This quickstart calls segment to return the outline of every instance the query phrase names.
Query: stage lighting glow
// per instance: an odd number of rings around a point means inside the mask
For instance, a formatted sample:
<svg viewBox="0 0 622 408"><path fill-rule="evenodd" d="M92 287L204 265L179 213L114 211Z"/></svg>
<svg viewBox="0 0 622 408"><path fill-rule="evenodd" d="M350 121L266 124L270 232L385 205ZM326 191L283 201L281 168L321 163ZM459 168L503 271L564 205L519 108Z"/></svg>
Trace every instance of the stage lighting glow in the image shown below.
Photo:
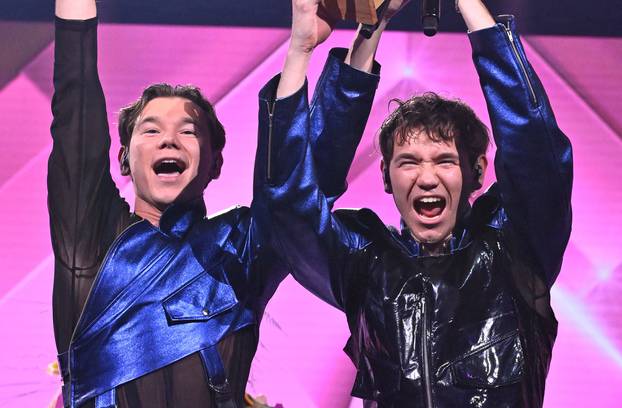
<svg viewBox="0 0 622 408"><path fill-rule="evenodd" d="M405 78L410 78L414 77L414 69L410 66L406 65L405 67L404 65L402 72L402 76Z"/></svg>
<svg viewBox="0 0 622 408"><path fill-rule="evenodd" d="M581 301L567 292L558 285L553 287L551 291L555 306L560 314L564 314L564 318L574 321L576 327L582 331L613 361L622 368L622 354L604 332L600 326L590 315Z"/></svg>
<svg viewBox="0 0 622 408"><path fill-rule="evenodd" d="M553 290L553 307L561 324L548 377L546 407L617 407L622 397L622 366L622 344L617 299L621 293L622 203L620 192L622 145L622 121L614 114L622 109L618 91L622 85L622 71L615 69L622 47L622 38L526 36L525 50L545 86L560 125L572 140L576 160L573 197L573 233L557 285ZM59 393L60 379L47 374L46 368L56 355L52 323L53 256L49 240L45 177L51 142L49 134L53 52L51 44L32 59L14 78L0 89L0 135L4 135L0 158L0 320L7 329L0 337L0 348L12 351L0 361L0 406L46 406ZM118 109L137 97L143 86L151 82L192 83L201 87L214 103L228 135L222 176L207 189L209 215L236 204L248 204L251 199L257 111L257 92L267 79L279 72L288 46L288 29L102 24L99 69L106 94L110 124L116 124ZM347 406L355 369L341 349L349 333L345 318L287 278L271 301L261 327L261 341L250 377L249 388L289 407ZM375 209L386 222L399 225L399 216L390 195L384 194L378 164L377 130L388 113L390 98L408 99L413 93L431 90L467 101L483 119L488 116L465 35L441 33L428 42L415 33L386 32L376 59L382 64L382 73L370 119L354 164L347 193L337 202L337 208L366 206ZM350 44L353 32L338 29L323 47L318 48L309 68L309 90L313 89L330 48ZM112 125L111 172L127 202L134 203L133 185L118 175L116 157L118 135ZM158 44L157 51L184 64L136 64L153 57L153 49L144 44ZM597 57L599 64L580 63ZM15 136L27 133L28 143ZM360 407L362 402L357 400L350 405ZM495 179L490 171L487 184Z"/></svg>
<svg viewBox="0 0 622 408"><path fill-rule="evenodd" d="M597 269L597 274L598 278L602 281L605 281L611 278L613 272L611 267L606 266L602 266Z"/></svg>

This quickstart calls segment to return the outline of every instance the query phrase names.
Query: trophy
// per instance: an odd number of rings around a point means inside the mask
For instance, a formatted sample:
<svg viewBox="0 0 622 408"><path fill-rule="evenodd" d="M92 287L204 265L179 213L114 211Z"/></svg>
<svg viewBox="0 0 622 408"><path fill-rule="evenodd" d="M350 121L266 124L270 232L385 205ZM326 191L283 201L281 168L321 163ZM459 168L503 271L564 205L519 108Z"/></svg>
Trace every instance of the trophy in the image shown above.
<svg viewBox="0 0 622 408"><path fill-rule="evenodd" d="M379 17L378 10L385 1L386 0L322 0L321 3L330 16L344 20L353 20L362 24L374 25L378 23Z"/></svg>
<svg viewBox="0 0 622 408"><path fill-rule="evenodd" d="M369 38L377 27L380 19L389 0L322 0L321 3L328 14L337 19L348 20L353 20L362 24L361 33L364 37Z"/></svg>
<svg viewBox="0 0 622 408"><path fill-rule="evenodd" d="M370 38L372 34L377 28L380 20L390 0L321 0L322 6L329 15L336 19L349 20L353 20L361 24L361 34L366 38ZM437 33L440 16L440 0L422 0L422 23L424 34L431 37Z"/></svg>

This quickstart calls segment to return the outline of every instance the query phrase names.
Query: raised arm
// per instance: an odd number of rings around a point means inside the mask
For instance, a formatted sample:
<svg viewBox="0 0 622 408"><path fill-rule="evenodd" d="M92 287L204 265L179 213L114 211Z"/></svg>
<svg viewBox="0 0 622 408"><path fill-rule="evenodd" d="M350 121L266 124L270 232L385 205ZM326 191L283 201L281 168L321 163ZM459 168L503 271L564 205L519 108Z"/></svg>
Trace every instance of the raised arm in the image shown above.
<svg viewBox="0 0 622 408"><path fill-rule="evenodd" d="M362 238L348 231L331 213L330 203L319 187L311 145L309 138L310 118L306 87L287 97L274 100L279 78L275 77L261 91L259 97L259 136L255 170L254 199L252 208L257 217L260 230L270 235L270 241L281 259L286 263L296 279L309 290L327 302L339 308L344 308L344 294L346 277L341 273L344 268L348 253L361 247Z"/></svg>
<svg viewBox="0 0 622 408"><path fill-rule="evenodd" d="M292 41L283 72L268 83L260 93L259 144L257 163L261 164L262 157L267 159L265 168L256 165L255 198L264 195L270 219L268 223L281 256L288 262L295 278L307 288L326 301L340 308L344 307L346 277L343 272L348 253L361 248L365 241L363 237L349 230L330 210L335 197L345 190L345 178L366 123L378 79L376 75L367 73L362 65L357 68L347 65L344 60L368 62L370 70L380 35L385 26L386 21L368 43L358 38L349 52L342 50L332 51L316 90L311 107L307 105L306 70L313 49L330 31L330 23L317 23L317 9L295 8L300 2L293 1L294 11ZM298 25L302 21L312 22L312 27L325 27L325 36L317 35L304 47L294 46L303 37ZM262 189L257 189L265 179ZM302 17L296 13L308 13ZM318 1L311 1L316 7Z"/></svg>
<svg viewBox="0 0 622 408"><path fill-rule="evenodd" d="M314 49L328 38L336 22L327 14L320 4L320 0L292 0L292 29L289 47L276 93L276 99L291 95L302 87L305 81L309 63ZM382 34L393 16L401 10L411 0L385 0L389 2L386 12L382 15L377 29L368 40L360 34L360 26L357 32L353 42L344 59L345 63L358 70L369 73L374 71L374 59Z"/></svg>
<svg viewBox="0 0 622 408"><path fill-rule="evenodd" d="M316 166L316 172L320 187L331 203L347 189L346 177L366 125L379 79L380 66L374 60L381 36L390 20L410 0L386 0L390 2L380 21L378 28L368 40L357 31L350 49L332 49L311 101L309 135ZM334 24L327 16L316 0L309 1L292 1L293 21L290 45L277 91L277 98L292 94L304 84L307 69L313 50L328 37Z"/></svg>
<svg viewBox="0 0 622 408"><path fill-rule="evenodd" d="M53 146L48 165L48 205L52 243L56 261L53 300L55 334L58 350L65 350L94 276L97 271L96 267L105 254L105 249L114 238L114 229L120 221L122 214L128 215L128 207L120 197L109 173L109 152L110 144L105 103L97 71L97 27L95 0L57 0L56 5L56 18L54 77L54 94L52 102L53 122L51 128Z"/></svg>
<svg viewBox="0 0 622 408"><path fill-rule="evenodd" d="M313 153L319 185L332 204L347 188L346 178L357 148L365 129L379 80L380 66L374 59L379 40L388 20L385 18L369 40L365 38L357 31L352 46L348 49L332 49L314 92L310 109L310 131L309 135Z"/></svg>
<svg viewBox="0 0 622 408"><path fill-rule="evenodd" d="M57 0L55 6L55 13L58 18L69 20L87 20L96 17L97 13L95 0Z"/></svg>
<svg viewBox="0 0 622 408"><path fill-rule="evenodd" d="M523 47L515 31L513 18L509 16L501 17L502 21L496 25L480 0L460 0L459 9L470 31L469 35L473 50L473 56L487 104L497 149L495 160L495 167L501 199L511 225L536 259L542 278L548 286L553 284L560 270L563 254L569 238L571 226L572 152L569 140L558 127L545 92L538 78L526 58Z"/></svg>

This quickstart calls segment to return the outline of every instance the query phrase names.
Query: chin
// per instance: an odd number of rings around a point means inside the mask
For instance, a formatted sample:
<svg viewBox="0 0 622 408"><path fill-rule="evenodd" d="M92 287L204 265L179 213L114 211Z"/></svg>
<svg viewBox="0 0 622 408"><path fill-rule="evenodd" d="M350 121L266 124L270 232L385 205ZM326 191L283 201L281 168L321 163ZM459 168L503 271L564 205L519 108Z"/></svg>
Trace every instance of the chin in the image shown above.
<svg viewBox="0 0 622 408"><path fill-rule="evenodd" d="M416 240L421 243L430 244L434 244L443 241L443 239L437 234L432 235L430 234L414 234Z"/></svg>
<svg viewBox="0 0 622 408"><path fill-rule="evenodd" d="M445 241L450 234L443 230L431 229L433 230L418 231L413 231L413 235L417 241L422 243L431 244L439 243Z"/></svg>
<svg viewBox="0 0 622 408"><path fill-rule="evenodd" d="M169 194L163 195L156 197L154 197L154 202L158 208L164 209L174 203L179 194L179 193L175 194Z"/></svg>

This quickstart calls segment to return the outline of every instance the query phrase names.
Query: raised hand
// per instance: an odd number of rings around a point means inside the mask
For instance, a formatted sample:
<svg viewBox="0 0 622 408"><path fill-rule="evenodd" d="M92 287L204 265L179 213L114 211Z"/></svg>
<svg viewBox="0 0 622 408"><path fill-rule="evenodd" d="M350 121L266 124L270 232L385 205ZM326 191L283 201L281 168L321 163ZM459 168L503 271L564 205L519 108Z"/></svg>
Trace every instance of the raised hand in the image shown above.
<svg viewBox="0 0 622 408"><path fill-rule="evenodd" d="M306 52L310 52L318 45L325 41L331 33L336 21L327 15L319 0L292 0L292 30L291 35L290 50Z"/></svg>
<svg viewBox="0 0 622 408"><path fill-rule="evenodd" d="M289 48L277 91L277 98L284 97L292 94L302 87L305 80L309 62L312 52L317 46L326 40L332 31L335 21L328 17L320 3L320 0L292 0L292 29Z"/></svg>
<svg viewBox="0 0 622 408"><path fill-rule="evenodd" d="M384 0L389 2L385 11L380 20L377 28L370 38L365 38L361 35L356 36L346 58L346 62L355 68L363 71L370 72L372 68L375 55L381 36L392 17L393 17L408 4L412 0Z"/></svg>
<svg viewBox="0 0 622 408"><path fill-rule="evenodd" d="M388 3L387 7L381 19L387 22L393 17L408 4L412 0L384 0L389 2Z"/></svg>

